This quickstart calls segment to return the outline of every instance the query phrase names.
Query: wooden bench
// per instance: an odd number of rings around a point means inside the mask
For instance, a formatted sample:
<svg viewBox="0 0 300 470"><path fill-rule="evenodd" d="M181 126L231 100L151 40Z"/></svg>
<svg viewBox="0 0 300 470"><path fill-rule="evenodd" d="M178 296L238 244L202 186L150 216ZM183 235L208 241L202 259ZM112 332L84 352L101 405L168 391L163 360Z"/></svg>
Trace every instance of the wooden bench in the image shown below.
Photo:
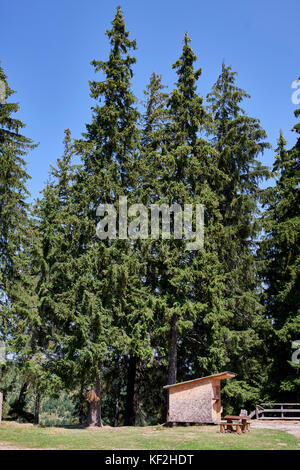
<svg viewBox="0 0 300 470"><path fill-rule="evenodd" d="M234 426L236 429L237 434L241 434L243 432L250 431L250 423L247 416L225 416L226 420L223 420L219 422L220 428L220 432L223 433L227 430L229 430L233 431Z"/></svg>
<svg viewBox="0 0 300 470"><path fill-rule="evenodd" d="M223 433L230 428L231 428L232 431L235 426L237 434L241 434L243 432L242 429L242 424L240 423L235 422L229 423L226 421L221 421L220 423L219 421L220 427L220 432Z"/></svg>

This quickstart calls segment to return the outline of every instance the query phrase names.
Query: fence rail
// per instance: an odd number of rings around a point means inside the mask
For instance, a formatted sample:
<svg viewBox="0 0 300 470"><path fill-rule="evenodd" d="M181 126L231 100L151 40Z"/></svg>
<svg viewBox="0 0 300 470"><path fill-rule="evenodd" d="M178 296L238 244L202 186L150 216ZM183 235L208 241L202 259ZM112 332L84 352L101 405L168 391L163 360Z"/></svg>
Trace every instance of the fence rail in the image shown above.
<svg viewBox="0 0 300 470"><path fill-rule="evenodd" d="M262 403L257 405L255 410L249 414L249 418L264 419L275 419L286 420L291 419L295 420L300 419L300 403ZM278 416L264 416L270 413ZM286 414L292 414L297 416L286 416Z"/></svg>

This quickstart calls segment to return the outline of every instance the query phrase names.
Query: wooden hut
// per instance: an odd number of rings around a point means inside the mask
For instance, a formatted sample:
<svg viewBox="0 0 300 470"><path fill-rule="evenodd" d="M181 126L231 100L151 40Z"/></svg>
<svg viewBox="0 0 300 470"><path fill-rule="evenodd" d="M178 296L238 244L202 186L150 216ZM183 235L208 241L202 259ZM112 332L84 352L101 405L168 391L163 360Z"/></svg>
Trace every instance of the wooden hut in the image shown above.
<svg viewBox="0 0 300 470"><path fill-rule="evenodd" d="M233 372L224 372L179 383L162 387L168 391L169 397L168 401L169 405L167 422L172 423L213 423L220 420L222 411L221 402L221 391L220 393L221 380L232 378L236 376Z"/></svg>

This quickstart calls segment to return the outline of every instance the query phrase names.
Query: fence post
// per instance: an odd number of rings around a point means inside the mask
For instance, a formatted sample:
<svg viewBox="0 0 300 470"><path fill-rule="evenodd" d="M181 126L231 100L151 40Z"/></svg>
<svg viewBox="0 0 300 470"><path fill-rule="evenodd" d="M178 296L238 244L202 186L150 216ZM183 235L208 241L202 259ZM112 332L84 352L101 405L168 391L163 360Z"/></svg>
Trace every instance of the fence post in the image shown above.
<svg viewBox="0 0 300 470"><path fill-rule="evenodd" d="M258 408L256 404L256 411L255 409L256 419L258 419Z"/></svg>

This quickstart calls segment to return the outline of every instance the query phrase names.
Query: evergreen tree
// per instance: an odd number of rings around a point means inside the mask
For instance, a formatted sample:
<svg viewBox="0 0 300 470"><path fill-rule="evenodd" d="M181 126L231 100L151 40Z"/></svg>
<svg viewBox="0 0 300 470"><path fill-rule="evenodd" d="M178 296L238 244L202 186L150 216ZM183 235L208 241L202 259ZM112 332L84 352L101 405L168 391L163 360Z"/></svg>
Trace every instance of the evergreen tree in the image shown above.
<svg viewBox="0 0 300 470"><path fill-rule="evenodd" d="M265 142L266 134L257 119L248 116L239 104L250 96L235 84L235 73L223 63L221 73L211 92L207 97L213 120L208 128L217 156L217 169L222 173L222 177L215 180L212 187L218 198L221 216L221 229L216 240L219 261L222 265L224 288L222 295L224 307L222 316L211 315L210 321L211 329L208 342L208 362L210 370L229 368L238 374L239 378L225 387L228 398L234 395L240 406L245 406L258 398L263 384L267 379L266 373L262 374L260 366L262 360L267 361L264 345L269 329L268 323L263 320L262 311L258 296L260 287L257 262L255 256L259 231L258 219L260 195L260 182L269 175L268 169L261 164L257 157L270 145Z"/></svg>
<svg viewBox="0 0 300 470"><path fill-rule="evenodd" d="M13 408L14 413L19 411L23 414L24 402L24 397L29 391L33 391L35 398L35 404L34 423L38 425L40 404L43 394L54 394L61 389L61 381L55 372L55 360L58 348L57 333L59 326L57 312L57 297L62 287L61 280L57 280L56 271L57 265L64 255L64 225L67 214L67 199L68 183L70 179L70 161L72 154L70 146L70 133L67 129L65 141L65 152L62 160L58 159L58 168L53 170L58 182L49 181L43 191L42 198L37 200L32 212L33 216L30 225L29 239L27 245L20 253L24 261L22 272L22 277L27 296L17 302L12 310L14 322L10 332L13 349L17 352L24 381L21 389L20 396Z"/></svg>
<svg viewBox="0 0 300 470"><path fill-rule="evenodd" d="M211 179L215 177L215 172L213 150L209 142L202 137L204 127L208 122L209 118L205 110L202 98L197 94L196 83L201 74L201 70L194 70L194 64L196 57L190 45L190 40L186 34L184 40L182 55L173 65L178 77L176 87L171 94L168 103L171 122L167 129L169 133L169 141L165 159L166 163L166 169L162 179L164 184L162 193L168 195L169 203L190 204L202 204L205 208L205 243L203 249L192 251L187 251L180 241L176 241L174 246L169 246L166 253L161 253L160 261L163 267L161 279L161 286L162 300L167 293L168 312L170 333L170 342L168 372L168 384L176 383L177 373L177 350L184 350L186 343L184 339L188 331L192 331L195 324L201 322L206 312L214 308L216 298L215 294L221 289L217 260L213 253L213 234L218 224L218 202L211 189ZM202 281L210 272L210 276L206 284ZM190 369L195 373L195 363Z"/></svg>
<svg viewBox="0 0 300 470"><path fill-rule="evenodd" d="M29 194L27 184L30 178L26 170L25 155L35 147L31 140L22 134L22 130L25 126L23 122L13 116L19 109L18 104L6 101L14 92L8 85L7 78L1 67L0 69L1 96L0 109L0 307L1 311L0 320L0 338L4 339L9 352L14 355L15 361L21 362L25 336L28 323L26 319L34 316L32 312L34 281L31 277L28 254L32 234L29 221L27 198Z"/></svg>
<svg viewBox="0 0 300 470"><path fill-rule="evenodd" d="M261 254L264 261L263 280L266 286L263 299L268 317L272 319L272 325L274 330L270 347L270 354L273 360L269 383L267 389L269 395L273 400L299 401L300 367L298 362L292 360L293 351L297 355L298 343L300 332L300 267L299 239L300 227L300 219L299 215L300 203L299 185L300 169L299 161L300 155L300 137L291 150L286 150L286 142L281 131L280 133L274 166L274 173L277 177L275 186L268 188L265 192L265 203L266 209L263 215L263 223L265 236L261 244ZM299 134L299 123L292 128ZM295 117L299 116L300 110L295 110Z"/></svg>
<svg viewBox="0 0 300 470"><path fill-rule="evenodd" d="M162 421L165 417L165 395L161 387L166 381L164 360L166 343L162 329L161 319L157 314L160 302L159 292L157 290L159 273L157 269L157 240L151 239L149 226L148 239L139 240L137 247L137 254L141 264L144 268L142 279L143 284L146 289L148 301L147 305L151 311L151 320L148 324L148 328L145 334L148 339L148 343L151 349L147 355L140 359L137 365L137 376L134 401L138 413L137 418L139 423ZM141 141L139 158L135 161L139 177L136 186L136 194L137 200L149 209L150 204L159 203L161 196L159 187L164 164L161 156L165 149L167 141L166 125L169 121L169 114L166 108L168 94L164 92L165 87L161 81L161 76L153 72L145 91L144 112L141 122Z"/></svg>
<svg viewBox="0 0 300 470"><path fill-rule="evenodd" d="M21 134L21 130L26 126L18 119L13 117L13 113L17 112L19 108L18 103L8 103L7 99L15 92L8 87L7 78L1 67L0 69L0 79L3 90L5 90L4 96L0 103L0 287L1 291L0 300L2 306L9 300L16 276L19 276L16 260L26 239L26 227L28 227L28 206L26 200L29 194L26 186L30 177L26 171L26 164L24 157L28 151L34 147L31 140Z"/></svg>
<svg viewBox="0 0 300 470"><path fill-rule="evenodd" d="M165 383L176 383L177 369L182 379L195 372L195 355L189 358L189 365L185 368L181 365L187 363L186 354L187 337L216 302L221 286L218 277L218 259L213 255L212 234L216 229L218 216L217 200L210 188L210 181L214 174L213 150L210 144L200 134L208 117L205 111L202 98L196 93L196 83L202 71L194 69L195 57L187 33L184 38L182 55L173 66L178 76L176 87L168 98L163 93L160 81L156 76L151 76L143 141L143 153L149 157L145 159L146 167L143 171L145 178L144 182L149 201L170 206L177 204L182 207L186 204L200 204L204 204L207 214L205 231L205 249L190 251L185 248L187 240L171 238L166 240L160 235L158 240L152 239L147 262L148 270L147 278L154 299L155 325L152 335L154 348L158 353L155 361L157 366L165 365L167 369L165 377L162 368L157 375ZM202 283L205 273L210 282ZM150 368L149 375L153 381L154 376ZM174 219L171 218L171 224L174 229ZM166 100L167 114L164 104Z"/></svg>
<svg viewBox="0 0 300 470"><path fill-rule="evenodd" d="M136 202L133 189L136 185L138 177L137 169L137 153L139 138L137 124L139 117L135 104L136 100L131 90L132 67L136 60L129 53L136 48L136 42L129 39L120 7L118 7L116 15L112 23L112 29L106 32L112 47L107 61L92 61L96 72L101 70L105 77L103 81L94 81L90 83L91 95L96 101L93 111L92 123L88 125L82 140L76 142L77 153L81 156L83 164L77 175L73 197L75 212L80 221L80 235L77 254L75 261L78 278L73 290L76 295L76 320L79 330L75 335L83 335L86 343L82 343L81 356L88 355L90 362L89 369L95 385L91 398L91 409L96 417L90 413L89 424L100 424L100 372L109 357L126 356L128 361L127 403L125 413L125 424L132 424L134 420L134 387L137 358L151 355L147 337L149 314L145 289L141 277L144 266L138 260L136 244L124 239L97 240L95 228L96 211L99 204L112 204L118 209L119 196L127 196L129 205ZM87 338L85 329L90 330Z"/></svg>
<svg viewBox="0 0 300 470"><path fill-rule="evenodd" d="M237 379L225 385L223 402L229 412L252 405L264 395L266 399L299 400L300 366L291 358L300 335L299 286L299 170L300 136L291 151L286 149L286 141L280 132L273 171L277 178L275 186L262 191L259 185L270 174L258 158L269 145L259 120L248 116L241 106L248 94L236 85L235 73L223 63L221 73L208 96L208 113L197 91L197 83L202 71L195 68L196 57L185 33L181 56L172 66L178 77L173 91L168 95L159 75L153 72L145 93L145 113L140 116L132 89L135 43L126 30L122 12L118 6L111 28L105 33L111 43L107 61L92 60L92 65L101 78L90 82L90 95L94 100L91 120L81 138L73 144L69 130L65 130L64 153L51 170L50 178L29 216L25 154L35 146L22 133L24 124L13 116L19 105L6 102L12 92L0 67L0 92L4 90L4 101L0 95L0 340L5 339L11 359L3 369L0 384L5 393L5 408L16 376L21 386L20 396L11 407L11 416L38 422L42 397L58 397L62 388L71 394L81 423L102 426L102 420L114 425L153 424L164 419L167 401L161 386L230 369L238 374ZM152 220L154 204L159 213L164 203L171 209L170 222L171 238L166 240L161 226L155 236L148 225L146 237L141 231L144 213L139 205L129 216L130 234L127 240L128 227L119 227L121 207L119 198L126 196L128 207L138 203L148 206ZM194 228L196 203L204 206L204 246L195 250L186 249L184 212L180 224L182 237L175 236L176 208L192 204ZM112 205L116 212L116 238L99 239L96 232L97 210L100 204ZM34 395L34 416L26 411L26 394ZM72 165L75 152L81 159L81 165ZM264 240L257 242L262 224ZM261 201L266 211L259 220ZM299 135L299 123L292 129Z"/></svg>

